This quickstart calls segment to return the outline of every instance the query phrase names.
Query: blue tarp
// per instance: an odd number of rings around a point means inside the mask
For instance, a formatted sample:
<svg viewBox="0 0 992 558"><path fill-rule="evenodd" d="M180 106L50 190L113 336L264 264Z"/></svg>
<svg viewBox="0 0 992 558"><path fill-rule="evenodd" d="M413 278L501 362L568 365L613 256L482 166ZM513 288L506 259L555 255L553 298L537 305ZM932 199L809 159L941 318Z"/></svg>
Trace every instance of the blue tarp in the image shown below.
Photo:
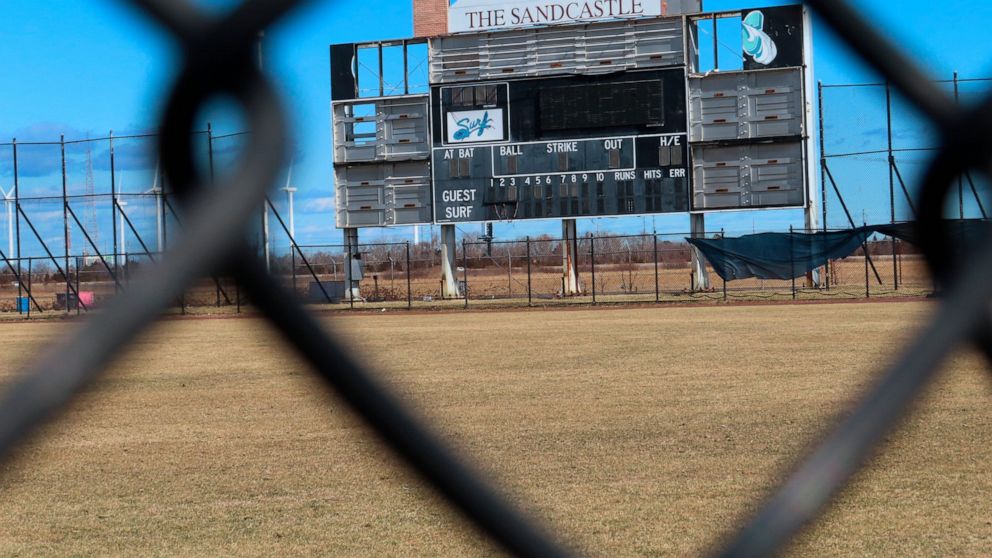
<svg viewBox="0 0 992 558"><path fill-rule="evenodd" d="M990 233L990 220L966 219L964 220L944 220L943 225L947 239L951 247L964 251L971 249ZM919 246L919 229L914 222L892 224L874 225L867 227L875 232L899 239Z"/></svg>
<svg viewBox="0 0 992 558"><path fill-rule="evenodd" d="M832 260L847 257L861 246L871 232L864 227L852 230L839 232L797 233L763 233L735 238L705 239L694 238L685 239L701 251L719 276L726 281L755 277L765 279L779 279L786 280L802 276Z"/></svg>
<svg viewBox="0 0 992 558"><path fill-rule="evenodd" d="M787 280L803 276L833 260L847 257L857 250L875 232L918 245L918 228L914 222L867 226L843 231L807 233L763 233L733 238L701 239L686 238L688 242L700 250L720 277L727 281L750 278ZM944 222L950 244L959 251L964 251L990 233L990 222L985 220L948 220Z"/></svg>

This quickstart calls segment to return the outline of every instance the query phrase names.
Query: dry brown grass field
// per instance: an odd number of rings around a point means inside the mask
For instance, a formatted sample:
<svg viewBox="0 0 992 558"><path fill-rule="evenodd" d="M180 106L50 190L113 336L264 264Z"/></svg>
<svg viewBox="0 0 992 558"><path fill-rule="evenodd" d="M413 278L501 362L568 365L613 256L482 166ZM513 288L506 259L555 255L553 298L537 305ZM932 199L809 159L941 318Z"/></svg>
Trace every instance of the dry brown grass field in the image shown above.
<svg viewBox="0 0 992 558"><path fill-rule="evenodd" d="M377 374L432 421L438 432L499 483L509 497L583 554L607 556L685 556L702 554L751 512L814 436L826 429L868 385L933 308L929 302L780 306L715 306L416 314L394 313L335 316L325 322L377 369ZM101 380L0 467L0 555L466 556L499 554L409 472L317 381L259 318L167 320L139 339ZM986 556L992 554L992 381L981 359L961 351L907 421L820 522L789 549L796 556ZM0 383L9 381L19 367L78 325L69 322L0 323L4 344Z"/></svg>

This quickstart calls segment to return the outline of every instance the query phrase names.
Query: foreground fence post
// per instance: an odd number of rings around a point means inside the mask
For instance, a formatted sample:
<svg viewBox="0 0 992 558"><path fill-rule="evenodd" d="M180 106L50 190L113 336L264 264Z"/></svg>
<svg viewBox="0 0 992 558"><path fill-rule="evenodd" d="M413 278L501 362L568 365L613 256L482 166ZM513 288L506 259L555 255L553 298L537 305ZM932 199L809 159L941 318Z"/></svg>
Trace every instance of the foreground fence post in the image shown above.
<svg viewBox="0 0 992 558"><path fill-rule="evenodd" d="M590 234L590 255L591 267L592 289L592 304L596 305L597 301L596 296L596 269L595 246L595 236Z"/></svg>
<svg viewBox="0 0 992 558"><path fill-rule="evenodd" d="M659 304L660 300L659 263L658 241L658 237L657 233L653 233L653 253L654 261L655 283L655 302Z"/></svg>
<svg viewBox="0 0 992 558"><path fill-rule="evenodd" d="M530 238L528 235L526 239L527 273L527 288L528 306L532 306L532 281L531 258L531 245Z"/></svg>

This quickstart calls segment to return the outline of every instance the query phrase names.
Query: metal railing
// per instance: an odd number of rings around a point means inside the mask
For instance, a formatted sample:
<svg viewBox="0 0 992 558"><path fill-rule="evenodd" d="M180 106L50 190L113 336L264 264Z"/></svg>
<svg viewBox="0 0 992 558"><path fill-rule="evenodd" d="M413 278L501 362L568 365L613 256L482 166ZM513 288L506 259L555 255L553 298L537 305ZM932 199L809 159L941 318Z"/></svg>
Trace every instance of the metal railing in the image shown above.
<svg viewBox="0 0 992 558"><path fill-rule="evenodd" d="M169 31L183 48L183 67L168 102L159 147L163 168L187 214L185 234L171 252L89 322L89 326L55 349L42 354L0 399L0 456L9 457L12 449L105 369L110 359L154 321L161 311L198 277L227 271L290 344L402 457L464 514L511 553L526 556L565 556L571 552L507 503L345 351L272 277L245 242L243 232L272 184L285 155L286 121L269 81L256 68L252 55L257 34L301 2L248 0L227 15L211 17L189 3L160 0L130 0ZM992 96L975 108L956 107L953 98L931 83L917 65L889 43L847 0L808 0L825 21L931 121L943 140L939 154L930 166L917 203L924 250L946 294L932 321L868 394L821 443L718 553L725 556L763 556L777 551L824 508L937 373L946 357L962 343L974 342L992 358L988 305L992 290L992 242L973 250L968 262L955 262L940 217L956 177L970 168L988 174L992 137ZM189 133L200 106L218 94L229 94L242 104L253 131L238 167L215 187L195 166Z"/></svg>

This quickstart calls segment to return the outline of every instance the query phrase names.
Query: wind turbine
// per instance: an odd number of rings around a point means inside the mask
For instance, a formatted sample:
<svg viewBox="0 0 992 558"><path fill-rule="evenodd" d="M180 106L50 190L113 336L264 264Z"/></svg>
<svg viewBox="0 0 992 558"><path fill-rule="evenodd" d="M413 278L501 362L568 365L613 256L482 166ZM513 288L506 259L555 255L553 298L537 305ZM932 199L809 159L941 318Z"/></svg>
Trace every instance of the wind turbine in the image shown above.
<svg viewBox="0 0 992 558"><path fill-rule="evenodd" d="M126 224L125 219L124 208L128 204L123 198L123 172L118 173L117 186L117 196L116 200L119 225L119 231L120 243L119 248L121 252L121 256L115 255L115 262L118 257L122 257L125 267L127 263L126 235L125 228Z"/></svg>
<svg viewBox="0 0 992 558"><path fill-rule="evenodd" d="M291 186L291 182L293 170L294 161L290 165L285 185L282 191L286 192L288 200L289 224L289 233L291 242L295 247L295 227L294 204L294 194L297 190L296 188Z"/></svg>
<svg viewBox="0 0 992 558"><path fill-rule="evenodd" d="M157 252L160 254L164 252L165 231L164 230L164 190L159 186L160 170L160 160L156 159L156 168L152 187L143 194L150 194L155 196L156 204L156 226Z"/></svg>

